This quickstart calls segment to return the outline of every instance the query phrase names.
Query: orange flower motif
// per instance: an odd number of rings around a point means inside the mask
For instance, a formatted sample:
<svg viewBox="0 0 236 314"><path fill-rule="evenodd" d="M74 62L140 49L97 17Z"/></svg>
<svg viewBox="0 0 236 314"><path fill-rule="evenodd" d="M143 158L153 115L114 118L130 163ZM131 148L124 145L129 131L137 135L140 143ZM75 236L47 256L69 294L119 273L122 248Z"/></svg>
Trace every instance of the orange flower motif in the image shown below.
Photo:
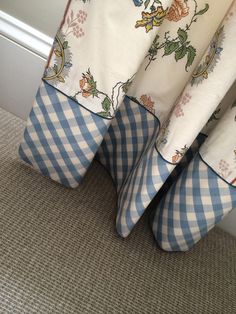
<svg viewBox="0 0 236 314"><path fill-rule="evenodd" d="M96 81L95 83L94 79L89 70L84 74L83 72L82 77L82 78L79 82L82 93L82 96L86 98L92 95L93 97L96 96L97 96Z"/></svg>
<svg viewBox="0 0 236 314"><path fill-rule="evenodd" d="M147 32L148 32L153 29L154 25L155 26L157 27L161 25L167 13L167 10L169 9L164 10L162 6L158 6L156 10L150 13L148 12L142 12L142 20L139 20L137 21L135 26L136 28L141 27L145 27L146 31Z"/></svg>
<svg viewBox="0 0 236 314"><path fill-rule="evenodd" d="M174 156L172 156L172 163L177 163L181 158L182 160L182 158L187 151L188 149L187 145L186 145L179 151L180 150L176 150L176 152Z"/></svg>
<svg viewBox="0 0 236 314"><path fill-rule="evenodd" d="M185 0L174 0L166 16L169 21L173 21L176 22L185 17L189 14L189 8Z"/></svg>
<svg viewBox="0 0 236 314"><path fill-rule="evenodd" d="M172 156L172 163L177 163L182 156L180 155L182 154L176 153L176 155Z"/></svg>
<svg viewBox="0 0 236 314"><path fill-rule="evenodd" d="M154 101L152 101L151 97L146 95L142 95L140 98L140 100L145 108L147 108L150 112L155 113L154 105Z"/></svg>

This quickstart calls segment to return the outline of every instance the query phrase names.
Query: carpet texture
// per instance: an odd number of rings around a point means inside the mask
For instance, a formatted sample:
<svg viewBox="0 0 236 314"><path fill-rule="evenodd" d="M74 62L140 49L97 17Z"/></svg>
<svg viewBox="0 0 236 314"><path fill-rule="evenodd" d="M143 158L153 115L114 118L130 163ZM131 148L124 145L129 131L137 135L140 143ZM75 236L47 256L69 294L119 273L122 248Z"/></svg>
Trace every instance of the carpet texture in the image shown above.
<svg viewBox="0 0 236 314"><path fill-rule="evenodd" d="M0 313L26 314L63 314L80 313L103 314L122 313L127 314L144 313L179 314L224 313L231 314L236 313L236 239L217 228L213 230L190 251L185 253L165 253L156 246L148 224L148 219L144 216L127 239L123 239L118 236L114 227L116 200L115 190L110 177L103 167L94 161L81 185L75 190L67 189L42 176L19 161L17 154L17 150L25 122L0 109Z"/></svg>

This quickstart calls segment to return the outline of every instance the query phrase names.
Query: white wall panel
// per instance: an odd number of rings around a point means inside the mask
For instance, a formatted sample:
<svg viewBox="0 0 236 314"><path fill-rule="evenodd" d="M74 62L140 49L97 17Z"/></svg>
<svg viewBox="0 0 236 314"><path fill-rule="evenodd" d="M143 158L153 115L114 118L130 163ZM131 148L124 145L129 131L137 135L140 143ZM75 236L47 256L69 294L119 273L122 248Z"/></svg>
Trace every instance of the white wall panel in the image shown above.
<svg viewBox="0 0 236 314"><path fill-rule="evenodd" d="M0 0L0 10L4 11L22 21L52 37L54 37L56 31L64 14L64 10L67 4L67 0Z"/></svg>
<svg viewBox="0 0 236 314"><path fill-rule="evenodd" d="M0 78L0 106L5 109L24 119L26 119L32 105L44 68L46 61L42 58L19 45L1 36L0 37Z"/></svg>

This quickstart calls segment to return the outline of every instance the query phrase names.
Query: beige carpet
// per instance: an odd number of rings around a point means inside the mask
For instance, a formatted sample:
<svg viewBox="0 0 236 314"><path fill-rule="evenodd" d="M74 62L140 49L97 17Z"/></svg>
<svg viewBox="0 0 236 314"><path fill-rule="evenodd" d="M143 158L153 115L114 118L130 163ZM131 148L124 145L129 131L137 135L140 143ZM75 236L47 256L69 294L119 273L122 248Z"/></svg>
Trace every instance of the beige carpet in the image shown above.
<svg viewBox="0 0 236 314"><path fill-rule="evenodd" d="M74 190L67 189L43 177L19 161L16 152L22 133L24 122L10 114L0 110L0 313L26 314L53 314L90 313L94 314L119 313L130 314L141 313L216 314L236 314L236 239L216 228L188 253L165 253L156 246L145 216L128 239L121 239L116 233L114 226L116 199L115 189L107 172L97 163L93 163L81 186Z"/></svg>

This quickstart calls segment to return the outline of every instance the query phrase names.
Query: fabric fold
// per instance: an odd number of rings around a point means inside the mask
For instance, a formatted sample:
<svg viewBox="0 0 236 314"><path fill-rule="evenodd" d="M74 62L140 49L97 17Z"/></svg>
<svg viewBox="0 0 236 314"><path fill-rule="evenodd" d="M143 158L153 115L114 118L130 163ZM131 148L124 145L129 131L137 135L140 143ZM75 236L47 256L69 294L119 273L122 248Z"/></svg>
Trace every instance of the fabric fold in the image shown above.
<svg viewBox="0 0 236 314"><path fill-rule="evenodd" d="M225 94L229 91L234 94L232 85L236 78L236 1L228 0L222 2L198 0L125 1L95 0L72 0L68 3L62 23L56 35L48 62L30 114L19 151L20 158L44 175L68 187L76 188L81 181L93 159L97 158L108 170L117 188L118 206L116 225L118 233L123 237L127 237L149 205L154 209L153 231L157 241L163 249L171 251L185 251L201 238L235 206L236 170L236 107L235 98L225 101Z"/></svg>
<svg viewBox="0 0 236 314"><path fill-rule="evenodd" d="M207 234L208 231L221 221L223 217L231 211L236 205L236 187L231 186L220 178L201 158L199 154L196 155L187 168L185 168L176 182L172 185L167 193L161 200L159 204L156 208L152 226L153 232L156 239L161 248L167 251L184 251L188 250L203 237Z"/></svg>
<svg viewBox="0 0 236 314"><path fill-rule="evenodd" d="M19 154L22 159L44 175L68 187L75 188L82 179L94 156L107 130L109 120L103 119L80 106L74 101L43 81L38 90L33 107L30 113L22 142L19 149Z"/></svg>

